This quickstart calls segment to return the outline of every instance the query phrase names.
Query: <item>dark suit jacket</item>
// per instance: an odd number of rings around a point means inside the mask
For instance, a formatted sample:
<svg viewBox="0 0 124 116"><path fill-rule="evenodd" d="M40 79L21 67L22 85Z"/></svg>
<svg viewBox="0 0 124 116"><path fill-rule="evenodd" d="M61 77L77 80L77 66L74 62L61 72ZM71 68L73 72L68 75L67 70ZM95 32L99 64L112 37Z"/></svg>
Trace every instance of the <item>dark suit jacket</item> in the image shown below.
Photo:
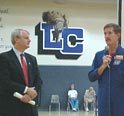
<svg viewBox="0 0 124 116"><path fill-rule="evenodd" d="M25 87L26 86L25 84L23 72L19 61L13 50L10 50L10 51L3 53L0 54L0 112L6 114L6 116L37 116L37 110L36 106L32 106L32 105L21 102L20 100L14 97L13 98L13 93L16 92L18 92L22 94L24 93ZM25 53L25 55L28 67L29 77L29 87L35 87L36 90L39 94L39 92L41 88L42 80L41 80L38 68L37 62L35 57L29 54Z"/></svg>

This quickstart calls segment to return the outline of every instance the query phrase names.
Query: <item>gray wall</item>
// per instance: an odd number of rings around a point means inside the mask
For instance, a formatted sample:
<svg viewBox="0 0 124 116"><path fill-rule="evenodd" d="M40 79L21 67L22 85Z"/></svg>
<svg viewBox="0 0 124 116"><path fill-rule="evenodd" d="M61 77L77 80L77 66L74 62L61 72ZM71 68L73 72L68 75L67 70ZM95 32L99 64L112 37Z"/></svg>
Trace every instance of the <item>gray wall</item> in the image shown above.
<svg viewBox="0 0 124 116"><path fill-rule="evenodd" d="M40 71L42 80L43 80L43 84L41 92L41 102L39 108L41 110L48 110L49 102L50 104L50 99L52 94L58 94L60 98L61 108L61 110L66 110L67 102L67 94L70 84L73 83L75 84L75 89L78 91L79 105L80 110L84 109L83 108L83 96L85 91L89 86L93 86L97 92L97 82L91 83L88 79L88 72L90 69L90 67L84 66L39 66Z"/></svg>

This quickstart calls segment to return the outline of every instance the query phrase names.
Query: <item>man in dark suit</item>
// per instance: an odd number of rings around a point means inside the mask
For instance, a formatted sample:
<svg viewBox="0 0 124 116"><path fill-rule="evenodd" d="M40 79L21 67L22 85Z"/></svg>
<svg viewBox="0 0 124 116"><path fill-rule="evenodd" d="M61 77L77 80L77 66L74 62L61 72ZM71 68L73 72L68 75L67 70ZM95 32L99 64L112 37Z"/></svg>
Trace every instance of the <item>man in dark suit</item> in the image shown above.
<svg viewBox="0 0 124 116"><path fill-rule="evenodd" d="M10 51L6 52L0 54L0 116L38 116L37 105L32 105L28 103L31 99L32 100L36 101L38 94L40 91L42 83L39 72L37 62L35 57L31 55L24 52L28 47L29 49L30 40L29 36L29 32L25 30L21 29L17 29L13 31L11 35L11 41L13 45L13 47ZM17 98L13 96L14 92L17 92L23 95L21 99L17 99Z"/></svg>

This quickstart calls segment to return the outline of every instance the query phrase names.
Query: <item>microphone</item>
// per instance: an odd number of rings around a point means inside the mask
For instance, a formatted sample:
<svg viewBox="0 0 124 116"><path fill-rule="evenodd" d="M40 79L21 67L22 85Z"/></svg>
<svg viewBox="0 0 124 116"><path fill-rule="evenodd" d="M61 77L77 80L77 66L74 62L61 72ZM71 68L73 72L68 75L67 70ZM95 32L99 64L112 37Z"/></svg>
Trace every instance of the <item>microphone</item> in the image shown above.
<svg viewBox="0 0 124 116"><path fill-rule="evenodd" d="M105 55L110 54L108 53L109 49L109 46L105 46L105 52L106 50ZM107 67L110 68L109 63L110 65L110 61L108 61L108 63Z"/></svg>
<svg viewBox="0 0 124 116"><path fill-rule="evenodd" d="M105 50L107 54L109 50L109 46L105 46Z"/></svg>

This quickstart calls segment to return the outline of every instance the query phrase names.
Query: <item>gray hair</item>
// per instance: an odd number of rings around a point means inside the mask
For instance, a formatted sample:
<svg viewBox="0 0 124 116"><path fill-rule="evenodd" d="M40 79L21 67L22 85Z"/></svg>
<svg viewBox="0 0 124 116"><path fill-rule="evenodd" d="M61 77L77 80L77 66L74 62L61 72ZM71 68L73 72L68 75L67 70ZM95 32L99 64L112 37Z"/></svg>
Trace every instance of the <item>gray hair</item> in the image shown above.
<svg viewBox="0 0 124 116"><path fill-rule="evenodd" d="M94 88L93 87L89 87L89 90L93 90Z"/></svg>
<svg viewBox="0 0 124 116"><path fill-rule="evenodd" d="M11 34L11 41L14 46L15 42L15 38L20 38L22 36L22 32L24 32L24 31L28 33L28 34L30 33L26 30L22 29L15 29Z"/></svg>

